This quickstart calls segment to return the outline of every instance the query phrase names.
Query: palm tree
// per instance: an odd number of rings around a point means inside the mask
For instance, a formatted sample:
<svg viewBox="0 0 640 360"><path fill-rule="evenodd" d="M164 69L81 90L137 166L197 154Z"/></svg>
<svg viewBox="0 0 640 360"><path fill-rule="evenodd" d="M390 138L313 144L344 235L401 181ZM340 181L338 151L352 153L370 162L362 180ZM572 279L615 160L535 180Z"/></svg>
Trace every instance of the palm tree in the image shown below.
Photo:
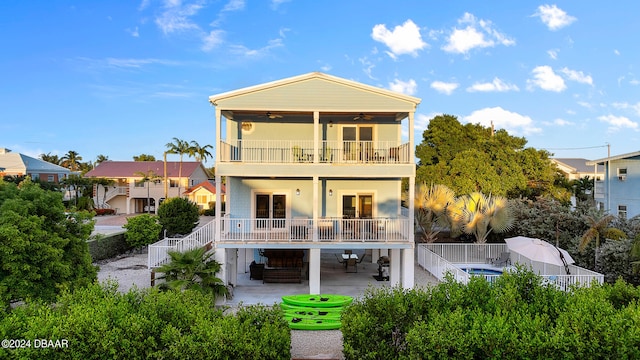
<svg viewBox="0 0 640 360"><path fill-rule="evenodd" d="M208 149L212 149L214 148L210 145L206 145L201 147L196 141L191 141L191 145L189 153L190 156L194 156L196 160L200 162L204 161L208 158L212 158L214 156L208 150Z"/></svg>
<svg viewBox="0 0 640 360"><path fill-rule="evenodd" d="M598 259L600 243L600 236L608 227L611 222L615 219L614 215L604 213L603 211L593 211L583 217L590 226L581 238L579 245L579 250L584 251L587 246L595 239L595 244L594 269L598 269Z"/></svg>
<svg viewBox="0 0 640 360"><path fill-rule="evenodd" d="M80 168L80 162L83 158L75 151L71 150L61 158L61 165L68 168L72 171L78 171Z"/></svg>
<svg viewBox="0 0 640 360"><path fill-rule="evenodd" d="M46 154L40 154L40 159L47 162L57 165L61 164L60 163L60 159L58 155L52 155L50 152Z"/></svg>
<svg viewBox="0 0 640 360"><path fill-rule="evenodd" d="M180 190L182 174L182 162L184 154L188 154L191 150L188 142L174 137L174 141L172 144L171 142L166 144L167 149L167 153L172 154L180 154L179 172L179 176L178 193L180 197Z"/></svg>
<svg viewBox="0 0 640 360"><path fill-rule="evenodd" d="M476 239L476 243L485 243L489 234L493 232L499 233L510 230L513 225L513 217L511 209L506 198L501 196L486 196L479 192L475 192L459 198L456 208L461 209L457 220L462 222L462 232L474 235Z"/></svg>
<svg viewBox="0 0 640 360"><path fill-rule="evenodd" d="M148 154L143 154L145 153L136 156L133 156L133 160L136 161L156 161L156 160L155 156Z"/></svg>
<svg viewBox="0 0 640 360"><path fill-rule="evenodd" d="M99 164L105 161L107 161L109 160L108 156L101 154L99 154L96 159L96 164Z"/></svg>
<svg viewBox="0 0 640 360"><path fill-rule="evenodd" d="M437 236L440 231L437 226L445 226L449 225L446 219L447 215L447 207L455 201L455 193L445 185L434 185L428 186L424 183L419 185L415 195L415 215L416 225L422 233L422 239L426 242L432 242L436 240Z"/></svg>
<svg viewBox="0 0 640 360"><path fill-rule="evenodd" d="M140 176L143 183L146 183L147 189L147 203L146 201L147 209L147 213L150 213L151 206L150 201L150 182L155 182L162 178L153 171L154 170L149 170L146 172L135 172L135 176Z"/></svg>
<svg viewBox="0 0 640 360"><path fill-rule="evenodd" d="M221 271L221 264L213 258L214 252L207 252L205 248L200 247L183 252L169 251L168 253L172 261L156 269L156 272L163 273L158 279L163 279L166 281L158 285L162 289L171 289L180 291L190 289L205 293L212 293L214 296L227 294L227 289L222 280L214 276Z"/></svg>

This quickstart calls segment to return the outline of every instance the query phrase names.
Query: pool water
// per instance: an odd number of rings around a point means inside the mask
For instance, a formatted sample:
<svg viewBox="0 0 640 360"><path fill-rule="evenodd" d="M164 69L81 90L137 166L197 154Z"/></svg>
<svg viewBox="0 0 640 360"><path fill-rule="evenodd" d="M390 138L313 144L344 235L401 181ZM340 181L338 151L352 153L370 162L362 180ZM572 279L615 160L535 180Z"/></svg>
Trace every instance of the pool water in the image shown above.
<svg viewBox="0 0 640 360"><path fill-rule="evenodd" d="M503 272L498 270L489 269L477 268L462 268L464 271L472 275L502 275Z"/></svg>

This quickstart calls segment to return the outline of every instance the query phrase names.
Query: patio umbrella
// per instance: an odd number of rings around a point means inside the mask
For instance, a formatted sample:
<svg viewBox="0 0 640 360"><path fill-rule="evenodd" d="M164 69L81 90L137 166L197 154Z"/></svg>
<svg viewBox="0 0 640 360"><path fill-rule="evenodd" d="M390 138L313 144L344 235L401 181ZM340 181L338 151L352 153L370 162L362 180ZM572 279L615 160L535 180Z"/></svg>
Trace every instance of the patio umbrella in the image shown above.
<svg viewBox="0 0 640 360"><path fill-rule="evenodd" d="M531 260L561 266L567 266L565 265L575 263L575 262L567 251L557 247L548 242L541 240L541 239L520 236L516 237L504 239L507 245L510 250L530 259Z"/></svg>

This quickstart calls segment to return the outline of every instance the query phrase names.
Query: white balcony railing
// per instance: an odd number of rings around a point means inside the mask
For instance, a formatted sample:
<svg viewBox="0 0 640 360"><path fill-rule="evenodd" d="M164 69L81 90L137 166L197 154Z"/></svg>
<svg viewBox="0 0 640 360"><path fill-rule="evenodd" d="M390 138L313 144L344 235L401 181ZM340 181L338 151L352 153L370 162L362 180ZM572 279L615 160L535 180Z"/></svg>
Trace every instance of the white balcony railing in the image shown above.
<svg viewBox="0 0 640 360"><path fill-rule="evenodd" d="M314 142L309 140L233 140L220 142L220 161L225 162L266 163L353 163L386 164L411 163L411 159L408 144L395 141L321 141L317 153L318 158L315 162Z"/></svg>
<svg viewBox="0 0 640 360"><path fill-rule="evenodd" d="M209 243L213 242L215 238L215 220L207 223L190 234L182 238L166 238L148 246L148 265L149 269L158 267L169 262L170 258L168 254L169 251L177 251L181 252L196 248L205 246Z"/></svg>
<svg viewBox="0 0 640 360"><path fill-rule="evenodd" d="M381 218L359 219L326 218L318 219L315 227L312 219L307 218L281 219L271 218L267 219L245 218L233 218L227 215L221 221L221 229L220 242L258 243L269 242L312 242L316 231L318 241L325 242L409 242L410 223L408 218Z"/></svg>
<svg viewBox="0 0 640 360"><path fill-rule="evenodd" d="M419 244L417 257L419 265L431 273L439 280L443 280L449 272L457 282L467 283L471 275L461 269L458 264L486 264L488 259L497 258L503 252L510 251L505 244ZM542 277L544 282L553 284L559 289L567 291L573 286L584 287L590 286L593 281L602 284L604 280L604 275L592 271L575 265L569 265L570 274L566 274L565 267L531 260L515 252L511 252L511 263L523 265ZM488 281L494 281L497 275L484 275Z"/></svg>

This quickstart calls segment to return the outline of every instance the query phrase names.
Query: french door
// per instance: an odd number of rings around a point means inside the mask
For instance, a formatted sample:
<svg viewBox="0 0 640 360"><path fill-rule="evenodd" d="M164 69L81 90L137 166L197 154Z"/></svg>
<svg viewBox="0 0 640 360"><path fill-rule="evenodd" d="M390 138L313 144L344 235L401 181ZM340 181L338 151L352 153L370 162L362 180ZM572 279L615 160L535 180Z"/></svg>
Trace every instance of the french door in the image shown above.
<svg viewBox="0 0 640 360"><path fill-rule="evenodd" d="M373 154L373 126L357 126L344 126L342 130L342 136L344 156L345 160L352 161L367 161Z"/></svg>
<svg viewBox="0 0 640 360"><path fill-rule="evenodd" d="M373 194L357 194L355 195L343 195L342 200L342 214L343 218L347 219L360 218L373 218Z"/></svg>
<svg viewBox="0 0 640 360"><path fill-rule="evenodd" d="M286 194L258 193L255 196L255 209L256 227L259 229L284 228L285 226L287 209Z"/></svg>

